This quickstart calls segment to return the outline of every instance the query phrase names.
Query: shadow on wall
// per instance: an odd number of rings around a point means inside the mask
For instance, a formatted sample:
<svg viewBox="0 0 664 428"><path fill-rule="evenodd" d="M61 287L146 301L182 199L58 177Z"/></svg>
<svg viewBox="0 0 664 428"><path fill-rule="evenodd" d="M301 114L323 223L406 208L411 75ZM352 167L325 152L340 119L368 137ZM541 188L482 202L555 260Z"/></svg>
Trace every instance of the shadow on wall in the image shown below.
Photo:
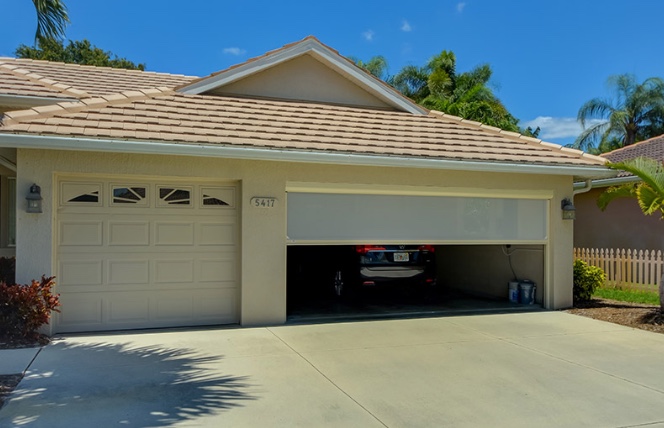
<svg viewBox="0 0 664 428"><path fill-rule="evenodd" d="M54 368L50 372L29 371L0 413L0 426L56 427L95 426L121 426L134 427L167 426L241 406L243 401L256 399L243 390L251 387L244 377L216 374L210 367L220 361L221 357L200 356L189 350L158 347L130 347L126 344L74 344L57 343L48 346L58 352L43 352L39 356L40 366Z"/></svg>

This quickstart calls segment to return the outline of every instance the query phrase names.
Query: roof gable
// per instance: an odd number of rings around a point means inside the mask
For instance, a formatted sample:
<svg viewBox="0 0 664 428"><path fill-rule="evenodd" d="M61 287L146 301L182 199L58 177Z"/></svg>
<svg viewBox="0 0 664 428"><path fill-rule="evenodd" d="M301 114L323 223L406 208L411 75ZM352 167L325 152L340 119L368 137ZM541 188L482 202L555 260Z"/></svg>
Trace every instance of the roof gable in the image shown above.
<svg viewBox="0 0 664 428"><path fill-rule="evenodd" d="M222 95L241 95L255 97L286 99L309 102L319 102L360 107L381 108L418 114L427 114L427 110L418 105L375 77L371 75L313 37L309 36L303 40L246 62L203 78L179 88L178 92L193 95L205 94Z"/></svg>

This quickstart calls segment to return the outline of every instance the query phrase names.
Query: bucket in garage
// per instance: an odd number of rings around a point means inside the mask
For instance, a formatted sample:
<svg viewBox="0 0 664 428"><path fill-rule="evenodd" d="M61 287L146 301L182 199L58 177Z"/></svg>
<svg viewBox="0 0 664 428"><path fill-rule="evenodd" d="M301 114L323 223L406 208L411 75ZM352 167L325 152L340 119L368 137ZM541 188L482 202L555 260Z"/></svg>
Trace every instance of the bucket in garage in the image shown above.
<svg viewBox="0 0 664 428"><path fill-rule="evenodd" d="M524 280L519 283L519 302L522 304L526 304L530 305L535 303L535 293L536 287L534 282L529 280Z"/></svg>
<svg viewBox="0 0 664 428"><path fill-rule="evenodd" d="M519 282L517 281L510 281L508 287L508 297L510 302L513 303L518 303L519 301Z"/></svg>

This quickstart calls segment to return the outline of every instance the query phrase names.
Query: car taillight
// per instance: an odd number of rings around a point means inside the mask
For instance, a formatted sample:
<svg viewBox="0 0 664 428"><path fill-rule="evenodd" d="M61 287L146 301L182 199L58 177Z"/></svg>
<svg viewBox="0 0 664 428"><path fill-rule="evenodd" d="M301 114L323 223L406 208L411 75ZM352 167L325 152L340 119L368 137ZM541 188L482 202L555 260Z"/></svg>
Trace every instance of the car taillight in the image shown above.
<svg viewBox="0 0 664 428"><path fill-rule="evenodd" d="M364 255L366 254L370 251L385 251L385 248L380 246L370 245L359 245L355 246L356 253Z"/></svg>
<svg viewBox="0 0 664 428"><path fill-rule="evenodd" d="M419 251L424 252L431 252L431 253L435 252L435 247L432 245L422 245L419 247Z"/></svg>

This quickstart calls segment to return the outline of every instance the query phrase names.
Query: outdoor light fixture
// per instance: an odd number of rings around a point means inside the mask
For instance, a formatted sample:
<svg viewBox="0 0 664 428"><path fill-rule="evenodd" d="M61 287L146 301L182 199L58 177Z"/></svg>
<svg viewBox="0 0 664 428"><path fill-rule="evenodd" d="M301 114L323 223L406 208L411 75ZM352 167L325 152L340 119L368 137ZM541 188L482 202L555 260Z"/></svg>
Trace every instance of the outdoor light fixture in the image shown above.
<svg viewBox="0 0 664 428"><path fill-rule="evenodd" d="M27 210L25 210L29 213L42 213L42 202L41 189L38 185L34 184L30 187L29 193L26 197L27 203Z"/></svg>
<svg viewBox="0 0 664 428"><path fill-rule="evenodd" d="M566 198L561 201L562 217L565 220L575 220L575 211L576 213L575 207L571 200L567 198Z"/></svg>

